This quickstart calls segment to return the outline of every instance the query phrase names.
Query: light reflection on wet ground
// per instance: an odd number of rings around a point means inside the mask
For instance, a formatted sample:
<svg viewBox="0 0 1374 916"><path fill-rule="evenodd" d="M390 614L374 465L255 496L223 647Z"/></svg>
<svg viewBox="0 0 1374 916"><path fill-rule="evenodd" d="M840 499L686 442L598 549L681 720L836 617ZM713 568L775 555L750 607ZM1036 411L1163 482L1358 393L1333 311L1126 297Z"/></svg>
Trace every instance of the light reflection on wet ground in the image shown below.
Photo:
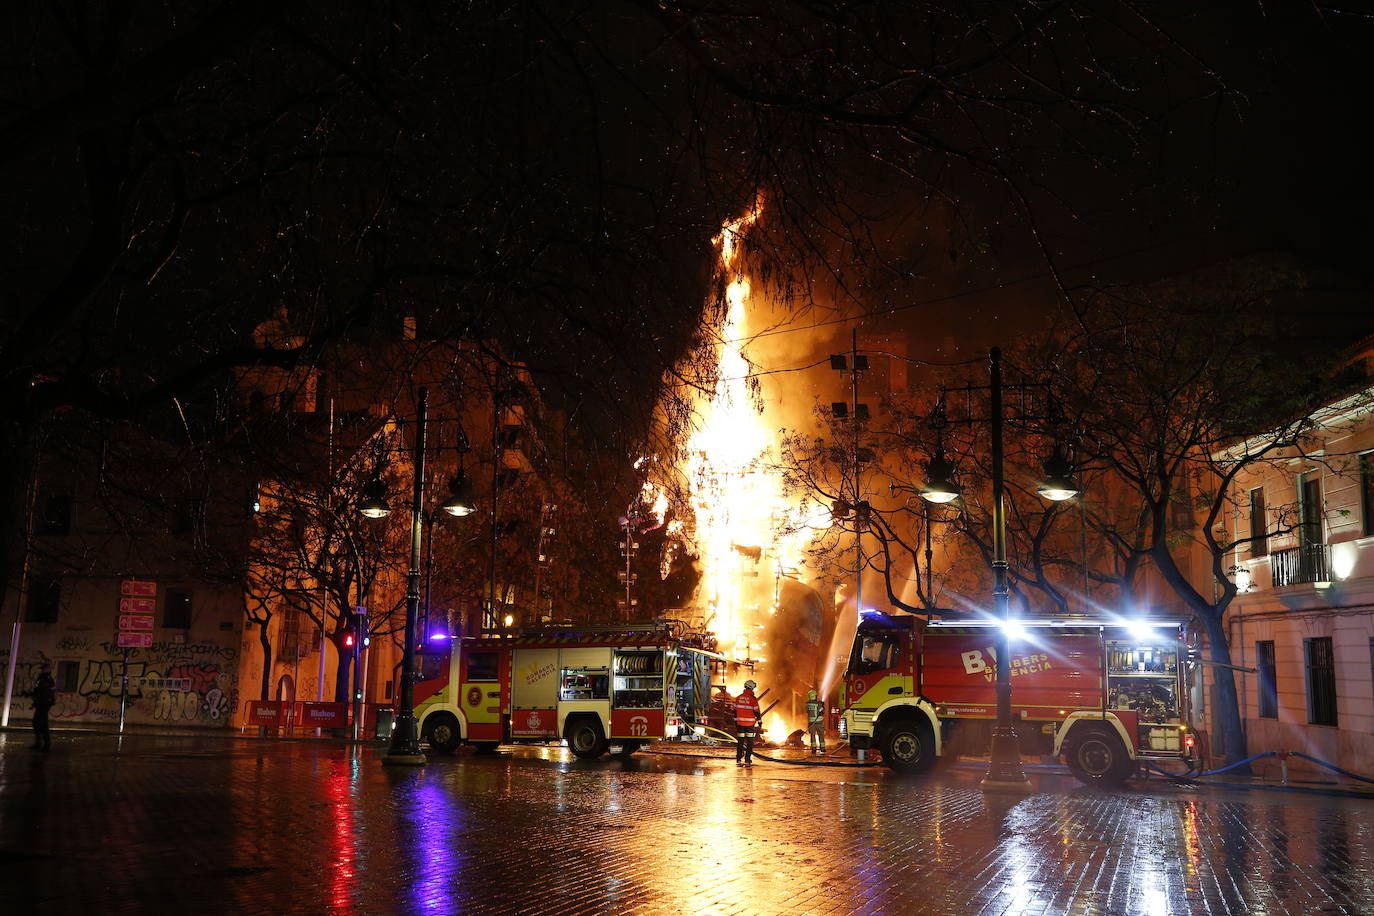
<svg viewBox="0 0 1374 916"><path fill-rule="evenodd" d="M660 913L1239 913L1374 912L1374 881L1365 870L1374 840L1374 801L1297 794L1178 789L1152 784L1111 793L1090 792L1068 779L1037 775L1037 792L1027 798L983 796L970 769L923 781L899 780L880 769L807 769L764 763L742 771L730 759L642 754L625 761L576 762L558 748L527 748L495 755L442 758L419 770L382 768L379 750L330 744L173 737L60 736L50 756L29 752L25 733L0 733L0 897L17 912Z"/></svg>

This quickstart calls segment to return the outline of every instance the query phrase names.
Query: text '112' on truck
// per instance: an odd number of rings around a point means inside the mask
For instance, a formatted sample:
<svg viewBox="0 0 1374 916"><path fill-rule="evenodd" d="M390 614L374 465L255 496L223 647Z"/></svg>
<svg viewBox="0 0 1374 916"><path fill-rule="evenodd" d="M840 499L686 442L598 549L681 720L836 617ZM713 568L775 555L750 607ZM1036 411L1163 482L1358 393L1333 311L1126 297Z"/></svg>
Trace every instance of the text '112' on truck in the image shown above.
<svg viewBox="0 0 1374 916"><path fill-rule="evenodd" d="M1133 775L1143 762L1185 762L1191 770L1195 741L1188 715L1187 649L1181 624L1176 621L1107 622L1073 620L1020 622L1009 627L1012 717L1022 753L1061 757L1079 780L1090 785L1117 785ZM922 772L941 758L986 753L997 717L996 672L997 622L960 620L927 622L921 618L863 611L841 688L839 732L856 748L879 750L887 766L899 771Z"/></svg>

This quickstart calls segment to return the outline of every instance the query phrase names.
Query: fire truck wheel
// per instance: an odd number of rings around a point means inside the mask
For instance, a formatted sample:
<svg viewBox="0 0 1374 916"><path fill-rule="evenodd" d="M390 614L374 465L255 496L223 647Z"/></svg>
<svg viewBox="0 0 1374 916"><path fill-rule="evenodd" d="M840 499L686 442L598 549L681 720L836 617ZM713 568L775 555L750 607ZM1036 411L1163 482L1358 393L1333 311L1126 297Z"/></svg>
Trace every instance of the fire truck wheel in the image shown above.
<svg viewBox="0 0 1374 916"><path fill-rule="evenodd" d="M455 752L461 741L460 727L456 718L448 714L438 714L425 723L425 730L431 747L438 752L445 754L451 754Z"/></svg>
<svg viewBox="0 0 1374 916"><path fill-rule="evenodd" d="M1064 751L1068 767L1078 780L1089 786L1118 786L1131 775L1134 765L1117 735L1104 729L1094 727L1078 726L1071 734Z"/></svg>
<svg viewBox="0 0 1374 916"><path fill-rule="evenodd" d="M922 728L916 720L902 719L889 728L884 742L881 747L884 763L895 771L905 773L918 773L929 769L935 760L933 742L930 737L928 729Z"/></svg>
<svg viewBox="0 0 1374 916"><path fill-rule="evenodd" d="M566 737L569 746L575 756L581 759L592 759L600 756L606 751L606 743L599 724L592 720L583 719L567 724Z"/></svg>

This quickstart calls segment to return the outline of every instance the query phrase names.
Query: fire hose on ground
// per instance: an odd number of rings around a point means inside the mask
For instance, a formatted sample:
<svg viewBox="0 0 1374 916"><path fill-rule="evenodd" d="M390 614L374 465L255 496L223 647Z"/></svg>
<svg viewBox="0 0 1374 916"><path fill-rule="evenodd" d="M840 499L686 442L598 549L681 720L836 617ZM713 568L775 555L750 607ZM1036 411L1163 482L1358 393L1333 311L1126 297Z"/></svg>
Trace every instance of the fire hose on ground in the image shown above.
<svg viewBox="0 0 1374 916"><path fill-rule="evenodd" d="M1143 764L1146 769L1181 785L1198 785L1200 779L1218 775L1234 770L1257 760L1274 757L1279 759L1283 768L1283 786L1274 788L1289 788L1287 774L1287 759L1293 757L1304 759L1348 778L1369 784L1374 784L1374 779L1351 772L1327 761L1296 751L1270 751L1257 754L1219 768L1199 772L1173 773L1147 762ZM799 766L811 766L849 768L871 767L880 765L869 761L864 763L833 760L790 759L770 756L755 749L754 756L770 762ZM724 744L738 744L738 739L729 732L702 724L692 726L701 737ZM1061 769L1059 764L1023 764L1023 768L1037 770ZM715 732L723 737L717 739L707 736L703 732Z"/></svg>
<svg viewBox="0 0 1374 916"><path fill-rule="evenodd" d="M1219 775L1246 765L1257 760L1272 757L1279 759L1282 769L1282 787L1288 787L1287 760L1291 757L1303 759L1351 779L1368 784L1374 784L1374 779L1354 773L1322 759L1297 751L1269 751L1259 753L1219 768L1194 773L1176 774L1149 763L1144 764L1147 769L1180 784L1197 784L1198 779Z"/></svg>
<svg viewBox="0 0 1374 916"><path fill-rule="evenodd" d="M754 756L771 762L803 766L814 766L852 768L873 766L877 764L830 760L795 760L770 756L755 750ZM690 726L702 737L725 744L738 744L737 737L723 730L702 724ZM712 738L704 734L704 731L715 732L724 738Z"/></svg>

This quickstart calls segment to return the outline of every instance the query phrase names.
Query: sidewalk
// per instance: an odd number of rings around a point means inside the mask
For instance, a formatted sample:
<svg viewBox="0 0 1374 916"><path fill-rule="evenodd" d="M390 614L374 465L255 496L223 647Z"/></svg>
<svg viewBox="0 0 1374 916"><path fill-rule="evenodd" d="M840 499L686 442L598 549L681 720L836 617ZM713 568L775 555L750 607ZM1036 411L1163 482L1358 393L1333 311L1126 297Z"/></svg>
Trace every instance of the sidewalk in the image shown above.
<svg viewBox="0 0 1374 916"><path fill-rule="evenodd" d="M361 738L356 743L350 738L342 738L326 733L318 737L313 734L313 729L301 730L289 735L282 735L270 730L266 735L260 735L257 725L243 728L201 728L166 726L126 723L123 736L214 738L232 740L278 741L304 741L320 743L355 744L366 745L386 743L384 739ZM120 735L116 724L84 723L77 725L51 727L52 736L92 735L115 736ZM22 724L0 727L0 733L31 733L31 727L26 721Z"/></svg>

